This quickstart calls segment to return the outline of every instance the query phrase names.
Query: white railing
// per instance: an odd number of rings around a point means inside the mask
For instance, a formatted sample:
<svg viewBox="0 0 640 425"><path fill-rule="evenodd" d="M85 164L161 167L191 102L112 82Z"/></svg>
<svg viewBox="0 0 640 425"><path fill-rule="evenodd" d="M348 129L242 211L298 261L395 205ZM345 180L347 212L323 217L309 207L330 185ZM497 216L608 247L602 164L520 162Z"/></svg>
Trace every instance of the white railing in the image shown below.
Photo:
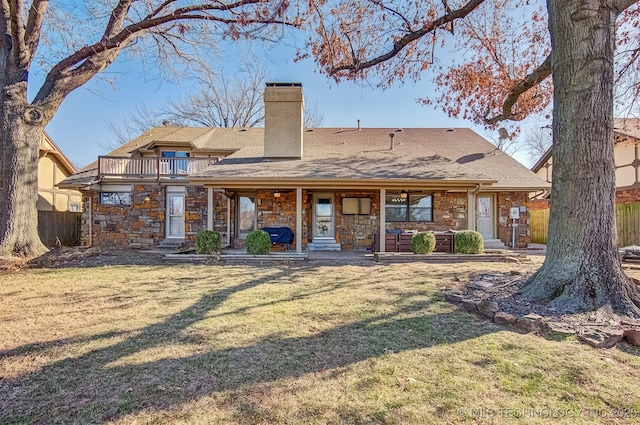
<svg viewBox="0 0 640 425"><path fill-rule="evenodd" d="M100 176L142 177L150 177L155 178L185 176L195 173L217 162L217 158L176 158L154 157L124 157L100 156L98 159L98 171Z"/></svg>

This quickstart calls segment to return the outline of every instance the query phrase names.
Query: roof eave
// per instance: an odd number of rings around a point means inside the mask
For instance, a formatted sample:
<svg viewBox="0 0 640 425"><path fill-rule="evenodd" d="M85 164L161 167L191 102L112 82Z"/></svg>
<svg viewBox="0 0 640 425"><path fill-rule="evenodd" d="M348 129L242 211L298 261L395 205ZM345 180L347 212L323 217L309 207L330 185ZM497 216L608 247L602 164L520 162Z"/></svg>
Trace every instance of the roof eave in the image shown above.
<svg viewBox="0 0 640 425"><path fill-rule="evenodd" d="M433 189L469 189L476 188L479 184L490 185L498 181L487 179L469 180L428 180L406 179L315 179L293 178L276 178L255 180L255 178L223 178L197 177L188 179L190 184L201 185L208 187L219 187L241 189L258 189L291 188L301 187L307 189L327 188L344 189L395 189L416 190L428 188Z"/></svg>

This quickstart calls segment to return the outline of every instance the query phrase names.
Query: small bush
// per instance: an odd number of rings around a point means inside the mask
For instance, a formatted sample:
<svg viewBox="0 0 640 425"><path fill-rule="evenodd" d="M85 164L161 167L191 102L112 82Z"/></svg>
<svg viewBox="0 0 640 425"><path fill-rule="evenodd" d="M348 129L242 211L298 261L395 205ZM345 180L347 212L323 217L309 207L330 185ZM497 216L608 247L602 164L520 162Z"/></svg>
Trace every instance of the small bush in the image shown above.
<svg viewBox="0 0 640 425"><path fill-rule="evenodd" d="M420 232L413 235L411 241L411 249L414 254L428 254L434 251L436 242L435 235L430 232Z"/></svg>
<svg viewBox="0 0 640 425"><path fill-rule="evenodd" d="M479 232L475 231L467 230L463 230L465 231L460 231L455 234L455 252L463 254L478 254L483 252L483 237Z"/></svg>
<svg viewBox="0 0 640 425"><path fill-rule="evenodd" d="M255 230L248 234L245 242L247 254L258 255L264 255L268 254L271 246L271 241L270 237L268 233L262 230Z"/></svg>
<svg viewBox="0 0 640 425"><path fill-rule="evenodd" d="M197 233L196 238L196 254L211 254L220 252L221 248L221 236L219 232L209 230L205 230Z"/></svg>

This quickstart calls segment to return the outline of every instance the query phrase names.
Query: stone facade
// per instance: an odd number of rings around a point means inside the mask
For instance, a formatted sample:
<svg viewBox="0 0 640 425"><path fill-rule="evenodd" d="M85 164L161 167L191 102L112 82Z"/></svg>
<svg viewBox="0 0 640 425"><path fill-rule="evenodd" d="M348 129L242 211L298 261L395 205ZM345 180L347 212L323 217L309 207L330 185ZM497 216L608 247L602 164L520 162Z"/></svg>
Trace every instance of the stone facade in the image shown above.
<svg viewBox="0 0 640 425"><path fill-rule="evenodd" d="M287 190L279 192L280 196L276 198L274 190L263 190L258 192L256 196L257 222L257 228L261 229L265 227L289 227L296 233L296 190ZM302 244L304 249L308 240L308 231L310 223L309 217L312 215L311 204L311 193L303 189L302 197L303 201L302 210ZM273 250L283 250L287 248L283 245L278 244L272 247ZM243 246L243 241L236 240L234 246L238 247ZM295 249L295 237L294 241L291 245L291 250Z"/></svg>
<svg viewBox="0 0 640 425"><path fill-rule="evenodd" d="M95 246L110 247L150 248L162 241L165 237L166 227L166 186L156 184L134 185L131 195L131 205L104 205L99 202L99 193L93 192L83 192L82 238L81 244L87 246L90 242ZM194 246L196 232L207 229L207 218L208 194L205 188L187 185L185 193L185 246ZM214 199L214 208L219 216L226 216L226 201L220 193L216 193ZM222 232L224 241L226 228L215 228ZM88 234L91 227L92 235L91 241ZM220 222L226 226L226 219Z"/></svg>
<svg viewBox="0 0 640 425"><path fill-rule="evenodd" d="M343 250L370 249L373 242L373 234L379 231L380 207L380 191L354 191L342 190L334 192L336 241L340 243ZM435 192L433 196L434 222L387 222L387 229L415 230L428 231L462 230L467 228L467 192ZM281 191L279 197L274 196L274 191L269 190L257 191L257 227L290 227L296 234L296 190ZM302 242L304 250L307 243L312 241L313 227L313 191L303 190L302 227ZM342 215L342 198L361 198L359 197L371 198L371 215ZM233 245L236 249L244 247L244 241L235 239ZM277 244L273 249L278 251L285 248ZM295 241L291 248L295 250Z"/></svg>
<svg viewBox="0 0 640 425"><path fill-rule="evenodd" d="M89 220L91 216L92 242L94 246L140 248L150 248L159 243L165 238L166 222L166 186L156 184L134 185L130 205L121 206L99 204L99 194L92 192L83 192L82 245L89 245ZM379 231L380 215L380 191L358 191L340 190L334 192L336 240L344 250L371 249L373 235ZM446 231L467 229L468 196L466 192L433 192L433 222L387 222L386 230ZM283 190L277 198L273 190L261 190L256 193L257 228L272 227L290 227L296 234L296 190ZM208 200L208 190L202 187L187 186L185 192L185 245L194 246L196 233L207 228ZM228 212L227 196L215 190L213 229L221 233L223 245L229 231L234 247L243 247L243 240L234 239L236 199L232 194ZM506 244L511 242L511 221L508 217L511 206L524 206L527 200L527 193L508 192L496 194L498 216L497 225L497 236ZM312 241L313 191L303 190L302 223L302 248ZM343 198L364 198L371 198L371 213L367 215L342 215ZM530 240L528 212L521 212L517 236L519 247L525 247ZM231 214L231 227L227 229L227 214ZM286 249L281 245L275 245L274 250ZM290 248L295 249L295 241Z"/></svg>
<svg viewBox="0 0 640 425"><path fill-rule="evenodd" d="M510 246L512 241L512 224L513 220L509 218L510 207L517 207L526 206L528 199L527 193L521 192L501 192L497 194L498 220L497 236L505 245ZM530 240L530 215L527 208L526 212L520 211L520 217L516 222L518 225L516 232L516 240L517 248L526 248Z"/></svg>
<svg viewBox="0 0 640 425"><path fill-rule="evenodd" d="M339 191L335 193L335 214L336 242L340 243L343 250L366 249L371 248L373 241L373 235L379 228L380 202L380 195L379 191ZM342 215L343 198L371 198L371 211L370 215Z"/></svg>
<svg viewBox="0 0 640 425"><path fill-rule="evenodd" d="M467 192L433 192L433 222L386 222L386 229L407 230L430 231L465 230L468 228L467 209Z"/></svg>

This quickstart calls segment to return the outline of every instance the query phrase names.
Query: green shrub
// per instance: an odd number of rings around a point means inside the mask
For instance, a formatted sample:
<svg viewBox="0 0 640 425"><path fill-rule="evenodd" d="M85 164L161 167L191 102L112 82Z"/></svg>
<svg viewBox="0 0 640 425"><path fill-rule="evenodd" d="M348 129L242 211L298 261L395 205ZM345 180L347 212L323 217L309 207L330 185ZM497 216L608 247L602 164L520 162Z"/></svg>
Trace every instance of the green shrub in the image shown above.
<svg viewBox="0 0 640 425"><path fill-rule="evenodd" d="M271 246L271 241L270 237L268 233L262 230L255 230L248 234L245 242L247 254L258 255L264 255L268 254Z"/></svg>
<svg viewBox="0 0 640 425"><path fill-rule="evenodd" d="M196 254L209 254L216 253L220 252L221 248L221 236L219 232L209 230L205 230L197 233L196 238Z"/></svg>
<svg viewBox="0 0 640 425"><path fill-rule="evenodd" d="M411 241L411 249L414 254L428 254L434 251L436 242L435 235L430 232L420 232L413 235Z"/></svg>
<svg viewBox="0 0 640 425"><path fill-rule="evenodd" d="M463 230L465 231L460 231L455 234L455 252L463 254L478 254L483 252L483 237L479 232L470 230Z"/></svg>

